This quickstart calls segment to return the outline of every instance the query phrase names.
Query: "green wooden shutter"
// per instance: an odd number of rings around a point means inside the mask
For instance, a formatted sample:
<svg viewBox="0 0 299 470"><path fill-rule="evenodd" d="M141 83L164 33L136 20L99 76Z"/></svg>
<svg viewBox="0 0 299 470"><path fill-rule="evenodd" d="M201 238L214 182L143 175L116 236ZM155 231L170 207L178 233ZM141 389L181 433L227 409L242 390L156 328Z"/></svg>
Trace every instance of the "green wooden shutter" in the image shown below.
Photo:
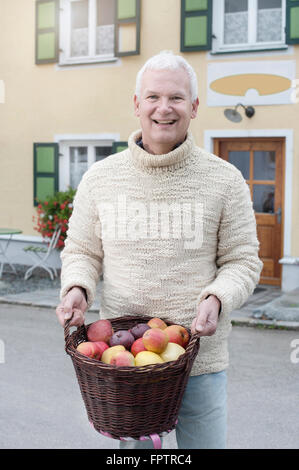
<svg viewBox="0 0 299 470"><path fill-rule="evenodd" d="M57 143L34 143L34 206L38 204L37 200L45 200L49 196L51 196L58 191L58 160L59 148Z"/></svg>
<svg viewBox="0 0 299 470"><path fill-rule="evenodd" d="M299 42L299 0L287 0L286 5L286 44L298 44Z"/></svg>
<svg viewBox="0 0 299 470"><path fill-rule="evenodd" d="M112 154L116 153L121 152L127 148L128 148L128 143L124 141L120 141L118 142L114 142L112 146Z"/></svg>
<svg viewBox="0 0 299 470"><path fill-rule="evenodd" d="M38 64L53 63L58 61L59 47L59 0L37 0L36 3L36 49L35 62Z"/></svg>
<svg viewBox="0 0 299 470"><path fill-rule="evenodd" d="M210 50L211 48L212 34L212 0L181 0L181 52L191 51Z"/></svg>
<svg viewBox="0 0 299 470"><path fill-rule="evenodd" d="M116 0L115 38L115 54L117 57L134 55L140 54L140 18L141 0Z"/></svg>

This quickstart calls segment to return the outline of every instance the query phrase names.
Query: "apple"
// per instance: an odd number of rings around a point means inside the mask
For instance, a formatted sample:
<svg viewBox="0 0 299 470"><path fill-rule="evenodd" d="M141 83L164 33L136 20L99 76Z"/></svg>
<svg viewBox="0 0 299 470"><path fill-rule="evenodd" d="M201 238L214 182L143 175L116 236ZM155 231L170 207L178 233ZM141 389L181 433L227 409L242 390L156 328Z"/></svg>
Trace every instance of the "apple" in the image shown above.
<svg viewBox="0 0 299 470"><path fill-rule="evenodd" d="M81 342L76 348L78 352L90 358L96 358L97 352L97 350L93 342L87 341L83 342Z"/></svg>
<svg viewBox="0 0 299 470"><path fill-rule="evenodd" d="M91 343L94 345L96 352L96 359L98 359L100 360L102 355L105 350L109 348L109 345L106 343L102 341L98 341Z"/></svg>
<svg viewBox="0 0 299 470"><path fill-rule="evenodd" d="M146 349L143 342L143 338L142 337L135 340L131 347L131 352L135 357L139 352L143 351L147 350Z"/></svg>
<svg viewBox="0 0 299 470"><path fill-rule="evenodd" d="M176 343L180 345L185 348L186 348L187 345L189 341L189 334L187 330L183 326L179 325L170 325L164 330L163 331L168 335L169 341L169 342Z"/></svg>
<svg viewBox="0 0 299 470"><path fill-rule="evenodd" d="M178 359L179 356L185 353L185 349L183 347L176 343L169 342L167 345L166 349L161 353L160 352L160 356L164 362L174 361Z"/></svg>
<svg viewBox="0 0 299 470"><path fill-rule="evenodd" d="M158 354L164 351L167 345L169 340L167 335L164 330L162 330L158 328L151 328L145 332L142 338L143 339L143 343L146 349L146 350L157 353Z"/></svg>
<svg viewBox="0 0 299 470"><path fill-rule="evenodd" d="M122 351L125 351L125 347L122 345L118 345L116 346L110 347L103 352L101 359L101 361L107 364L111 364L112 359L113 359L116 354Z"/></svg>
<svg viewBox="0 0 299 470"><path fill-rule="evenodd" d="M143 336L144 332L151 328L150 327L147 323L139 323L129 330L133 335L135 338L136 339L140 338Z"/></svg>
<svg viewBox="0 0 299 470"><path fill-rule="evenodd" d="M156 317L151 319L146 323L151 327L149 328L158 328L163 330L164 329L168 326L167 325L162 319Z"/></svg>
<svg viewBox="0 0 299 470"><path fill-rule="evenodd" d="M130 350L130 349L132 345L135 340L134 336L127 330L119 330L113 334L109 341L110 346L123 345L126 349Z"/></svg>
<svg viewBox="0 0 299 470"><path fill-rule="evenodd" d="M105 319L101 319L89 325L87 332L87 336L89 341L103 341L107 343L109 341L113 334L113 330L112 325L110 321Z"/></svg>
<svg viewBox="0 0 299 470"><path fill-rule="evenodd" d="M149 351L141 351L136 355L135 360L135 365L138 366L142 366L160 363L164 363L161 357L157 354L153 352Z"/></svg>
<svg viewBox="0 0 299 470"><path fill-rule="evenodd" d="M126 350L125 351L121 351L119 352L114 356L113 357L110 363L111 365L122 366L135 366L135 360L134 355L130 352Z"/></svg>

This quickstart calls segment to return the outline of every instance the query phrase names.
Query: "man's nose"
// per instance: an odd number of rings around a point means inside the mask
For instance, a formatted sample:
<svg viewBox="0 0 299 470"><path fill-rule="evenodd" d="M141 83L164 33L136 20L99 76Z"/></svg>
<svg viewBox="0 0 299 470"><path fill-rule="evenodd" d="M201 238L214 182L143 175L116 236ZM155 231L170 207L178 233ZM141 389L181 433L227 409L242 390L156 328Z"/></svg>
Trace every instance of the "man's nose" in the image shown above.
<svg viewBox="0 0 299 470"><path fill-rule="evenodd" d="M167 98L161 98L160 102L159 103L159 111L164 113L167 112L171 111L171 101Z"/></svg>

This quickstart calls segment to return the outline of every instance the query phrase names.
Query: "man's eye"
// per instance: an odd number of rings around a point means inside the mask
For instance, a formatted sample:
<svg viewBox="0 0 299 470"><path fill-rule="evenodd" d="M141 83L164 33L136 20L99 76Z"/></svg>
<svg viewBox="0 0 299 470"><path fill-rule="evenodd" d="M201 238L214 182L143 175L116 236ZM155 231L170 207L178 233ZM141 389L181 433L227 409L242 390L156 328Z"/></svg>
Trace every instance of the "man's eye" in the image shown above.
<svg viewBox="0 0 299 470"><path fill-rule="evenodd" d="M182 97L178 96L176 96L172 98L174 99L172 100L178 101L182 100Z"/></svg>
<svg viewBox="0 0 299 470"><path fill-rule="evenodd" d="M157 96L156 95L152 95L147 98L153 100L157 99Z"/></svg>

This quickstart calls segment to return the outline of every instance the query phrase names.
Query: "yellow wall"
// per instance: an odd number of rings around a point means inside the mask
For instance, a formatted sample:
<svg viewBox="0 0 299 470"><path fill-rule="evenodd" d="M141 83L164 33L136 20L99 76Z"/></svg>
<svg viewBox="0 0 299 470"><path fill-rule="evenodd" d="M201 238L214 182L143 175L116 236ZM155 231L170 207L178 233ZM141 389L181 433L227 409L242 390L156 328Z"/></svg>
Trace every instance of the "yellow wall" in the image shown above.
<svg viewBox="0 0 299 470"><path fill-rule="evenodd" d="M148 58L163 49L169 49L180 54L180 0L142 0L141 38L141 55L122 58L121 65L107 65L77 66L58 68L56 64L44 65L35 65L35 0L1 0L0 29L1 56L0 65L0 79L5 81L7 99L0 106L0 226L19 227L28 235L38 235L33 229L32 217L35 213L33 206L33 142L52 142L55 134L120 133L121 140L127 140L128 135L140 125L133 113L133 98L136 73ZM204 131L208 129L294 129L292 230L292 256L299 256L299 218L298 214L299 192L299 158L298 105L256 106L256 114L252 120L246 119L236 124L230 122L223 116L223 107L207 107L206 102L208 53L204 52L183 54L198 73L200 106L198 117L190 124L198 146L204 146ZM294 46L294 56L269 55L269 60L291 59L299 63L299 46ZM228 59L219 58L218 62L229 60L249 60L245 53L241 59L232 54ZM254 60L265 61L265 56L255 55Z"/></svg>

